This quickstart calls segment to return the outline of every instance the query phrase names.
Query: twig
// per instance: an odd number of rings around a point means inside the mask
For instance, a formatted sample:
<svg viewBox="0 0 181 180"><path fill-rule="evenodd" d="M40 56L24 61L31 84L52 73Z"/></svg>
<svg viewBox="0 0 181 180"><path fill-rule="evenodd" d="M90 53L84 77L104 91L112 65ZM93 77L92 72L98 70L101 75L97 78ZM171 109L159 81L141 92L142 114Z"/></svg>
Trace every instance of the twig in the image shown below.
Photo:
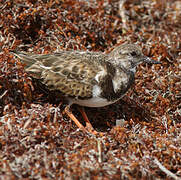
<svg viewBox="0 0 181 180"><path fill-rule="evenodd" d="M98 162L101 163L102 161L102 151L101 144L101 140L97 140L97 144L98 152Z"/></svg>
<svg viewBox="0 0 181 180"><path fill-rule="evenodd" d="M120 0L119 3L119 13L122 19L123 27L124 29L128 29L127 28L126 24L127 18L125 14L124 2L125 4L126 0L125 0Z"/></svg>
<svg viewBox="0 0 181 180"><path fill-rule="evenodd" d="M0 99L2 99L4 95L5 96L7 94L8 90L4 91L4 92L1 96L0 94Z"/></svg>
<svg viewBox="0 0 181 180"><path fill-rule="evenodd" d="M166 174L168 175L166 176L169 176L175 179L176 180L181 180L181 178L180 178L167 169L165 168L167 167L165 167L159 162L157 158L155 158L154 161L155 164L158 165L159 168Z"/></svg>

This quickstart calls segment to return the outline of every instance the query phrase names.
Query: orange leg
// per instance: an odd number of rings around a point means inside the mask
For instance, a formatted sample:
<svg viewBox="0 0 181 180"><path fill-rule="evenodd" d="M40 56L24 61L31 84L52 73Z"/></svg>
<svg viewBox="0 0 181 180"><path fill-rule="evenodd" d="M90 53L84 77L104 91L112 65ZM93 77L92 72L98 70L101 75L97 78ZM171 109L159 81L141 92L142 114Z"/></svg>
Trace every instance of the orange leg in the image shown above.
<svg viewBox="0 0 181 180"><path fill-rule="evenodd" d="M94 130L94 129L91 124L87 116L83 107L81 106L78 107L78 108L82 115L84 120L85 120L86 124L86 127L85 128L91 133L95 135L99 133L98 132Z"/></svg>
<svg viewBox="0 0 181 180"><path fill-rule="evenodd" d="M82 118L83 116L85 123L86 121L86 127L84 128L87 128L89 130L94 130L94 127L93 129L92 125L89 120L86 113L85 112L84 108L81 106L78 107L79 110L82 115Z"/></svg>
<svg viewBox="0 0 181 180"><path fill-rule="evenodd" d="M86 131L85 127L81 124L78 120L72 113L70 110L70 109L69 105L67 105L64 110L64 111L70 118L70 119L74 121L75 123L81 130Z"/></svg>
<svg viewBox="0 0 181 180"><path fill-rule="evenodd" d="M81 107L79 107L79 109L86 123L86 127L84 127L72 113L70 110L70 106L69 105L65 107L64 111L70 118L70 119L74 121L77 126L82 130L86 132L88 131L89 132L92 134L96 135L97 133L97 131L95 131L90 122L88 119L88 118L83 108Z"/></svg>

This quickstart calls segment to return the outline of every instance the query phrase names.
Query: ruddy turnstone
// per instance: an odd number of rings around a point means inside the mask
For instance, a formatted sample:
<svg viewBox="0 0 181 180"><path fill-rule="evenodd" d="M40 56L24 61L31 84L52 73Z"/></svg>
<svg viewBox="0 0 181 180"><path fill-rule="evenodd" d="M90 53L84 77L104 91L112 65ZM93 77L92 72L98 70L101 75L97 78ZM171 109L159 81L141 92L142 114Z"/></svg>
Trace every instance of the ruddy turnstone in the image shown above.
<svg viewBox="0 0 181 180"><path fill-rule="evenodd" d="M144 55L141 50L137 45L131 44L124 44L119 46L114 49L108 54L100 52L78 51L61 51L56 53L50 54L29 54L21 52L14 52L14 55L18 57L26 65L25 70L32 75L31 76L40 80L44 84L51 90L58 90L62 96L69 102L65 109L65 113L73 120L80 129L91 132L95 134L96 132L93 128L86 115L82 108L81 111L82 114L86 123L86 127L83 126L72 113L70 110L70 106L73 104L77 104L81 106L94 107L102 107L114 103L124 96L127 91L134 83L134 76L136 71L136 67L141 63L146 62L144 63L160 64L160 62L155 61Z"/></svg>

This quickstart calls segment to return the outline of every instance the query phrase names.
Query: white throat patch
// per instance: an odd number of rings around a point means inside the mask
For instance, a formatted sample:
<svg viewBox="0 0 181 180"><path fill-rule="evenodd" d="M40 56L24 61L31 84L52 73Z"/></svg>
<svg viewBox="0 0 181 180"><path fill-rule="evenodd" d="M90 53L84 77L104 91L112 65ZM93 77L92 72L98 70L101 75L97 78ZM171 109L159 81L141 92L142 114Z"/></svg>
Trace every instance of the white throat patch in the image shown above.
<svg viewBox="0 0 181 180"><path fill-rule="evenodd" d="M134 67L130 69L131 72L136 73L136 67Z"/></svg>
<svg viewBox="0 0 181 180"><path fill-rule="evenodd" d="M119 89L120 91L120 88L124 82L125 83L127 84L128 80L129 80L127 74L122 72L121 74L121 72L117 70L116 73L116 74L112 81L115 94Z"/></svg>

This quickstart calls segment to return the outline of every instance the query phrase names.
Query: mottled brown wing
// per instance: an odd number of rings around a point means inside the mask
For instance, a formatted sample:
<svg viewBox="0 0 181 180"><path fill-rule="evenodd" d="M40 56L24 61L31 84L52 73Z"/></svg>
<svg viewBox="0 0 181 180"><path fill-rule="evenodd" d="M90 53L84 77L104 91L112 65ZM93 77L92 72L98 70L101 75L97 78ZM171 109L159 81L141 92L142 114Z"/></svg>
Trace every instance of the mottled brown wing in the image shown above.
<svg viewBox="0 0 181 180"><path fill-rule="evenodd" d="M79 97L84 98L88 98L92 96L92 88L97 82L95 79L96 73L102 70L98 64L100 62L93 60L89 60L84 54L78 53L67 52L61 51L63 52L53 54L41 55L27 55L22 53L16 54L26 65L26 71L32 74L32 76L36 78L41 80L43 84L47 85L50 90L60 90L64 94L68 96Z"/></svg>

